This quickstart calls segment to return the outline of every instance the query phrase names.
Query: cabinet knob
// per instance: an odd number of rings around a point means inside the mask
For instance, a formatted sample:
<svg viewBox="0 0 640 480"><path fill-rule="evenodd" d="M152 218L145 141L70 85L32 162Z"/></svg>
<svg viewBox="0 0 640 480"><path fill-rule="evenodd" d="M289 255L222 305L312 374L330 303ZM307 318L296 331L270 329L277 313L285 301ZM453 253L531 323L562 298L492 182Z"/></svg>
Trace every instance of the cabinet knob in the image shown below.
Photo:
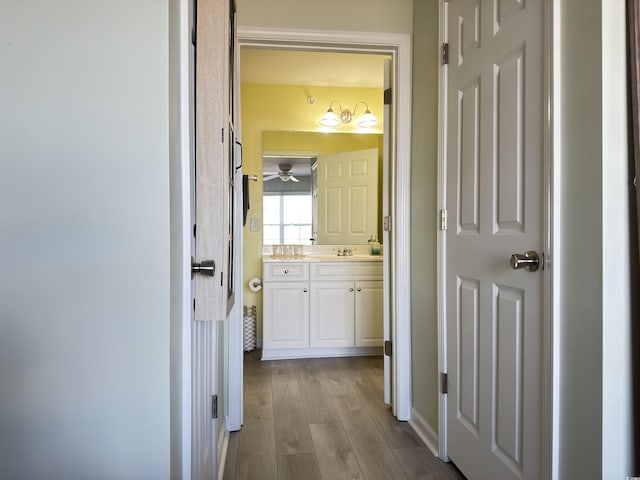
<svg viewBox="0 0 640 480"><path fill-rule="evenodd" d="M284 272L285 275L289 274L289 270L287 269L285 269Z"/></svg>
<svg viewBox="0 0 640 480"><path fill-rule="evenodd" d="M357 290L359 292L361 292L362 288L360 287L358 287Z"/></svg>
<svg viewBox="0 0 640 480"><path fill-rule="evenodd" d="M305 288L303 290L305 293L309 291L307 290L309 289Z"/></svg>
<svg viewBox="0 0 640 480"><path fill-rule="evenodd" d="M349 292L353 292L355 290L353 288L349 288Z"/></svg>

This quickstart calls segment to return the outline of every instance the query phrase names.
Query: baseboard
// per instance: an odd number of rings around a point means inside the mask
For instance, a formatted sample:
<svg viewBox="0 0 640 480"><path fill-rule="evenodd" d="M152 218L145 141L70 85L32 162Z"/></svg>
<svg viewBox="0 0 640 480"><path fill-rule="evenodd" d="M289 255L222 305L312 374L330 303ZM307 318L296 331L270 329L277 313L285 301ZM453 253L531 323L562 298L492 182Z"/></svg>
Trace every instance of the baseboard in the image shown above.
<svg viewBox="0 0 640 480"><path fill-rule="evenodd" d="M348 357L349 356L368 356L383 355L382 347L335 347L333 348L301 348L287 349L283 348L279 349L262 349L262 355L261 360L278 360L287 359L310 358Z"/></svg>
<svg viewBox="0 0 640 480"><path fill-rule="evenodd" d="M421 439L433 454L434 456L438 457L439 448L438 447L439 443L437 434L422 417L412 406L411 411L411 416L409 423Z"/></svg>
<svg viewBox="0 0 640 480"><path fill-rule="evenodd" d="M226 425L223 425L218 436L218 450L217 454L218 464L218 471L217 478L222 480L225 468L229 441L229 432L226 427ZM224 419L220 420L224 422Z"/></svg>

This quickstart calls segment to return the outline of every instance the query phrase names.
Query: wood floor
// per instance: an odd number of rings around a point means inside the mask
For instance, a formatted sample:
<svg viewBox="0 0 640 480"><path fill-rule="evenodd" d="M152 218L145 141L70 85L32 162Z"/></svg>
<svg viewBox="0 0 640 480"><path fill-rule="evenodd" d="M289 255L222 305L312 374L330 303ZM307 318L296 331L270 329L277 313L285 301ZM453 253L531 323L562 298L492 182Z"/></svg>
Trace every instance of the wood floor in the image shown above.
<svg viewBox="0 0 640 480"><path fill-rule="evenodd" d="M443 463L432 455L407 422L396 421L383 399L382 357L366 357L288 360L261 362L259 350L245 354L244 379L244 425L240 431L231 433L223 480L359 480L387 479L392 480L460 480L464 478L453 465Z"/></svg>

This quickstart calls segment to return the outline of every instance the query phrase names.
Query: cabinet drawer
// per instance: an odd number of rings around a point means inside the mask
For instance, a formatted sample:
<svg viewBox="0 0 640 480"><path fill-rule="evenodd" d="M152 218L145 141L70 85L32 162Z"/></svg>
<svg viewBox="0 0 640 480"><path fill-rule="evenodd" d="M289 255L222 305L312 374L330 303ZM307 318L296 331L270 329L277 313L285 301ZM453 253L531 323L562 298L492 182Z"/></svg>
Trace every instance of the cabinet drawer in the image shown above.
<svg viewBox="0 0 640 480"><path fill-rule="evenodd" d="M336 262L324 263L322 262L311 264L311 280L382 280L383 276L383 271L382 262L358 262L350 261L345 263Z"/></svg>
<svg viewBox="0 0 640 480"><path fill-rule="evenodd" d="M298 281L300 280L305 281L309 279L309 263L283 263L277 262L275 263L271 262L263 264L263 275L264 281Z"/></svg>

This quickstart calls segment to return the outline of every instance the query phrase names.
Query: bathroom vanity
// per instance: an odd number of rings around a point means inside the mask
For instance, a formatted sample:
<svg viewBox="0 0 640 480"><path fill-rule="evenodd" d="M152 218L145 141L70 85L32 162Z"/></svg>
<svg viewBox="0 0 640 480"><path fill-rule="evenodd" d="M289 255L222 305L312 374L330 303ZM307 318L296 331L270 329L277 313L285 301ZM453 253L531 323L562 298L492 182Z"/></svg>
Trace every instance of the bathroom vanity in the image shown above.
<svg viewBox="0 0 640 480"><path fill-rule="evenodd" d="M263 257L263 359L344 356L382 354L383 340L383 274L382 257L367 255L339 256L335 255L309 255L294 259L273 258L269 256Z"/></svg>

